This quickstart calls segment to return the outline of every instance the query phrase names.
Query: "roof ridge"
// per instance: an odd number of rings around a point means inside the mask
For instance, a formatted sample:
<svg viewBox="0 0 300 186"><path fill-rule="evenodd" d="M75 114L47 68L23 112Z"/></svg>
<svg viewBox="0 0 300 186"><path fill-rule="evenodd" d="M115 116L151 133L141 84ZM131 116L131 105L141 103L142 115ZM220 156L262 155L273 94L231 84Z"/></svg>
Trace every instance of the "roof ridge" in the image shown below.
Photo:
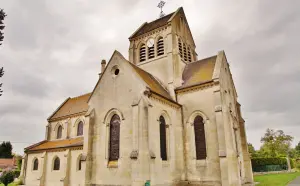
<svg viewBox="0 0 300 186"><path fill-rule="evenodd" d="M155 22L155 21L159 21L159 20L171 15L173 15L176 11L173 12L168 14L164 16L154 20L148 23L149 22L145 22L148 24Z"/></svg>
<svg viewBox="0 0 300 186"><path fill-rule="evenodd" d="M91 94L91 92L87 93L74 97L71 97L71 99L74 99L85 96L89 94Z"/></svg>
<svg viewBox="0 0 300 186"><path fill-rule="evenodd" d="M189 64L199 62L205 60L215 57L217 57L217 55L212 56L208 57L192 62L187 64Z"/></svg>

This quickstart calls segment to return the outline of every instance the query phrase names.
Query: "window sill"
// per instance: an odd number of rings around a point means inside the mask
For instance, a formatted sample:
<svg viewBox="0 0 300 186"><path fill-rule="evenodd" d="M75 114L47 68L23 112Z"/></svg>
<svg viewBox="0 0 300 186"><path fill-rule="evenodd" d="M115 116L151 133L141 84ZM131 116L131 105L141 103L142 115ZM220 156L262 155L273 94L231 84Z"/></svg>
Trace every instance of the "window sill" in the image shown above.
<svg viewBox="0 0 300 186"><path fill-rule="evenodd" d="M169 161L167 160L162 160L162 166L165 167L169 167L170 165Z"/></svg>
<svg viewBox="0 0 300 186"><path fill-rule="evenodd" d="M146 59L148 60L142 62L138 62L137 65L138 66L149 63L150 62L163 58L167 56L168 55L164 54L150 59Z"/></svg>
<svg viewBox="0 0 300 186"><path fill-rule="evenodd" d="M200 167L198 168L202 167L206 167L207 165L207 160L205 159L201 160L196 160L196 167Z"/></svg>
<svg viewBox="0 0 300 186"><path fill-rule="evenodd" d="M118 168L118 160L114 160L116 161L109 161L107 167L110 168Z"/></svg>

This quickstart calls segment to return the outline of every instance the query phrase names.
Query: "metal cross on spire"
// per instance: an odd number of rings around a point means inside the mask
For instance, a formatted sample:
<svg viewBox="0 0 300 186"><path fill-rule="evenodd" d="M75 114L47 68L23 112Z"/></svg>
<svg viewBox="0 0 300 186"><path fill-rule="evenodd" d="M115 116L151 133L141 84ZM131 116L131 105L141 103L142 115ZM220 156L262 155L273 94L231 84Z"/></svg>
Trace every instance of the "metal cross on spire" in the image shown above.
<svg viewBox="0 0 300 186"><path fill-rule="evenodd" d="M164 6L166 2L164 1L160 1L157 7L161 9L160 16L160 18L165 16L165 15L162 9Z"/></svg>

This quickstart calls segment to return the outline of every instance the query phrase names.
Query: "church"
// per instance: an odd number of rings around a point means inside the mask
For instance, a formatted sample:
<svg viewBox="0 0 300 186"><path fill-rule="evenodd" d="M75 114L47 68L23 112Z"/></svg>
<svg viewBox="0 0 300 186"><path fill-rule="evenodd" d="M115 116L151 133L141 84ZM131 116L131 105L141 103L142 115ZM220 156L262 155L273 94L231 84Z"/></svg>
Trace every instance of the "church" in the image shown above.
<svg viewBox="0 0 300 186"><path fill-rule="evenodd" d="M99 78L92 92L76 97L66 99L48 118L44 140L25 148L20 178L26 186L142 186L146 185L161 186L232 186L253 185L252 167L247 145L245 126L241 113L241 106L237 100L237 95L227 59L224 51L219 51L213 56L203 59L198 59L194 40L183 9L179 7L176 11L151 22L144 22L129 38L129 59L125 59L118 51L114 51L108 62L102 60Z"/></svg>

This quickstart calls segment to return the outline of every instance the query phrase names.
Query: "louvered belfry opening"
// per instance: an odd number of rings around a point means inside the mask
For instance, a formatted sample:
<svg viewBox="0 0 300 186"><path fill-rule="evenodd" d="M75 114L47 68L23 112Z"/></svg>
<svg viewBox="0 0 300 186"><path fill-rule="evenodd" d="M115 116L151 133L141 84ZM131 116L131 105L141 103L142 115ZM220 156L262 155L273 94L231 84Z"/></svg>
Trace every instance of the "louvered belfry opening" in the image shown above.
<svg viewBox="0 0 300 186"><path fill-rule="evenodd" d="M151 59L155 57L154 46L154 44L152 47L148 47L148 59Z"/></svg>
<svg viewBox="0 0 300 186"><path fill-rule="evenodd" d="M179 38L178 40L178 44L179 52L181 59L183 57L182 44L181 40Z"/></svg>
<svg viewBox="0 0 300 186"><path fill-rule="evenodd" d="M160 124L160 151L162 160L165 161L167 160L167 152L166 137L166 124L165 120L163 116L160 116L159 120Z"/></svg>
<svg viewBox="0 0 300 186"><path fill-rule="evenodd" d="M189 46L188 49L188 61L191 62L192 61L191 58L191 50Z"/></svg>
<svg viewBox="0 0 300 186"><path fill-rule="evenodd" d="M187 61L187 49L185 43L183 43L183 51L184 57L184 61Z"/></svg>
<svg viewBox="0 0 300 186"><path fill-rule="evenodd" d="M109 161L114 161L119 159L119 153L120 135L120 119L118 115L116 113L112 118L110 122L110 132L109 149Z"/></svg>
<svg viewBox="0 0 300 186"><path fill-rule="evenodd" d="M142 62L146 60L146 48L145 44L142 44L140 48L140 62Z"/></svg>
<svg viewBox="0 0 300 186"><path fill-rule="evenodd" d="M196 158L197 160L206 159L207 154L206 151L206 147L205 132L203 118L201 116L197 116L194 120L194 128L195 138L196 154Z"/></svg>
<svg viewBox="0 0 300 186"><path fill-rule="evenodd" d="M162 37L160 37L157 42L157 56L163 55L164 53L164 42Z"/></svg>

